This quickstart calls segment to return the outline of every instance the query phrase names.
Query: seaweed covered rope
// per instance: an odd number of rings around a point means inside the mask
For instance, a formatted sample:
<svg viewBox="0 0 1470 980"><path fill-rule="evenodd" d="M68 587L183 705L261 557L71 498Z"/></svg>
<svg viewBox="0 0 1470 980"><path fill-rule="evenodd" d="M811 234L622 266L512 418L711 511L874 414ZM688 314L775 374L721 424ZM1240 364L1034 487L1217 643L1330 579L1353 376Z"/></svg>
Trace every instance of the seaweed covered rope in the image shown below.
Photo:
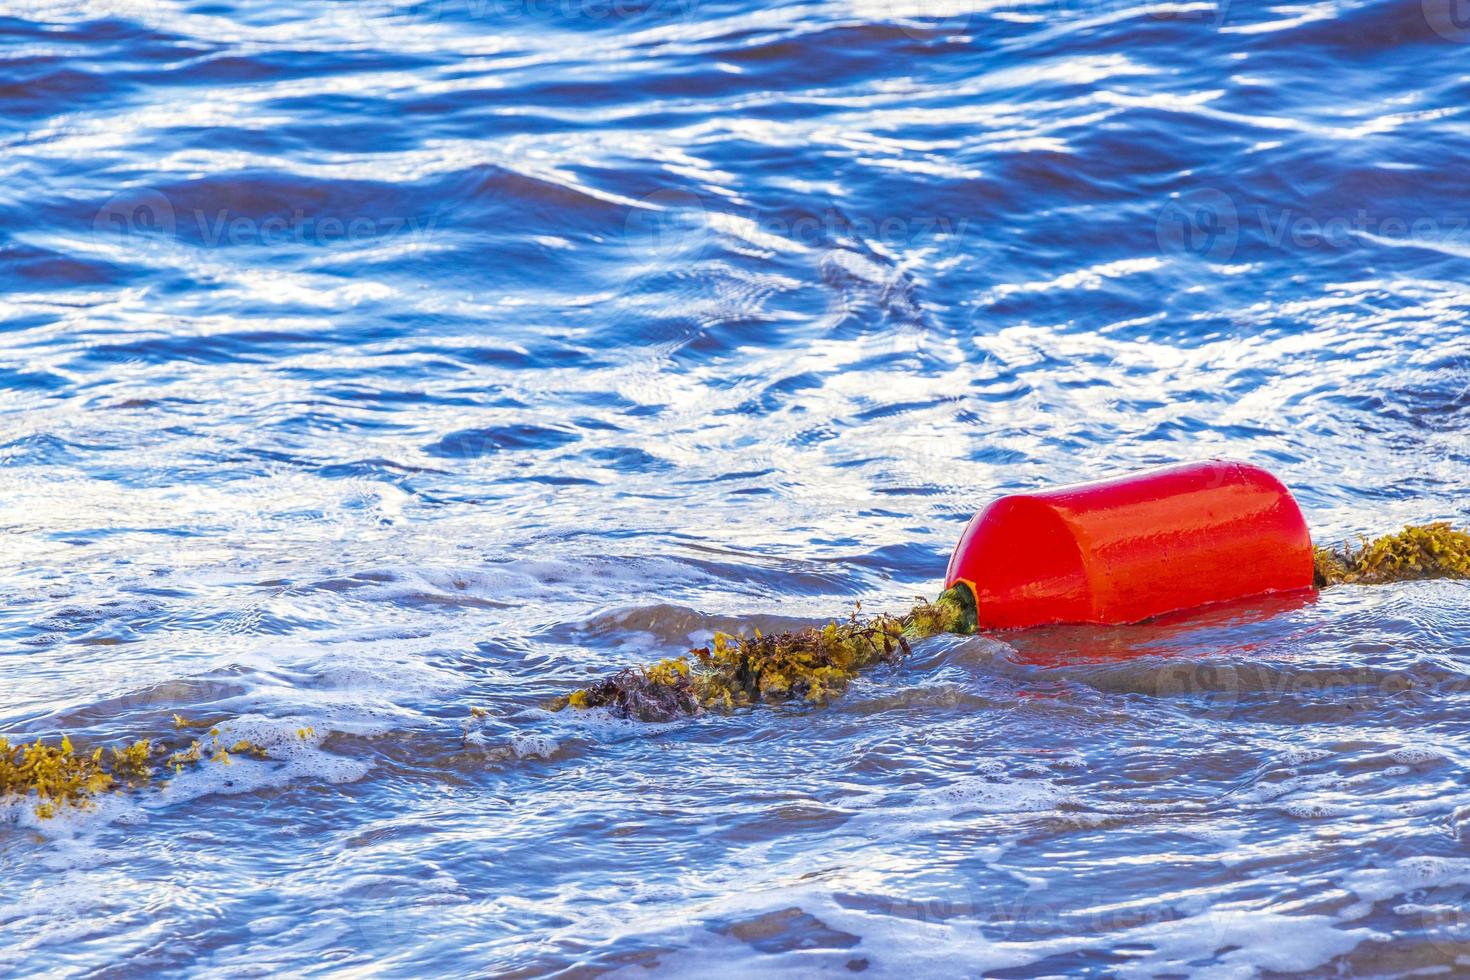
<svg viewBox="0 0 1470 980"><path fill-rule="evenodd" d="M758 704L802 700L820 704L836 696L865 668L896 661L909 651L911 642L944 633L967 635L976 632L975 597L965 585L955 585L933 602L922 602L902 617L881 614L867 619L855 612L847 621L785 633L732 636L717 632L711 645L646 667L629 667L590 686L553 700L551 710L605 708L616 717L655 722ZM1318 589L1340 584L1376 584L1436 578L1470 579L1470 533L1445 523L1406 526L1402 531L1352 545L1314 548L1314 579Z"/></svg>
<svg viewBox="0 0 1470 980"><path fill-rule="evenodd" d="M819 704L839 694L862 669L895 661L910 651L910 642L945 633L967 634L975 632L975 607L972 593L965 586L955 586L932 602L922 601L903 617L882 614L865 619L859 608L846 621L784 633L741 636L716 633L711 645L647 667L632 667L552 702L551 709L604 707L617 717L653 722L694 715L710 709L730 710L763 702L773 704L797 699Z"/></svg>
<svg viewBox="0 0 1470 980"><path fill-rule="evenodd" d="M1337 548L1314 548L1314 579L1318 589L1338 584L1382 584L1401 581L1443 578L1470 579L1470 532L1453 528L1447 521L1425 525L1408 525L1401 531L1369 541L1364 539L1356 546L1345 544Z"/></svg>
<svg viewBox="0 0 1470 980"><path fill-rule="evenodd" d="M903 616L862 617L860 608L844 621L778 634L716 635L711 645L647 667L632 667L552 702L552 708L605 708L617 717L664 722L709 711L799 700L819 704L839 695L863 669L900 660L915 641L942 634L973 634L978 623L972 591L958 584L932 602L922 601ZM0 803L29 802L38 817L49 818L68 808L89 809L102 796L162 787L166 778L203 765L231 765L233 755L255 760L272 760L271 747L226 736L227 721L192 721L173 715L174 729L207 729L207 736L159 736L130 740L114 747L77 748L66 735L53 744L40 739L16 742L0 735ZM1470 579L1470 532L1439 523L1415 526L1356 545L1314 548L1315 584L1320 588L1341 584L1374 584L1437 578ZM294 735L304 741L314 736L312 728L301 728Z"/></svg>

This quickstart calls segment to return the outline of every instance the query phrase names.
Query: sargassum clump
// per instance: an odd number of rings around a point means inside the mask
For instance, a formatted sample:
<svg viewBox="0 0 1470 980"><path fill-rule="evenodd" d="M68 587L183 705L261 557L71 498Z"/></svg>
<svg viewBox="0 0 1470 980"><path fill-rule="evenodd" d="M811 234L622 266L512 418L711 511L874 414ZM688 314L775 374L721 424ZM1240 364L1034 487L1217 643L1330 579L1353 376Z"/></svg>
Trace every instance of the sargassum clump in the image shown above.
<svg viewBox="0 0 1470 980"><path fill-rule="evenodd" d="M12 745L8 738L0 736L0 802L8 798L32 798L35 813L44 820L55 816L63 807L88 808L103 794L141 788L151 783L156 775L181 773L184 769L208 762L230 765L232 754L246 754L258 759L270 758L262 746L242 739L227 747L220 740L220 729L211 727L209 746L192 739L188 747L173 751L152 739L137 739L112 748L98 746L89 751L78 751L68 735L51 745L41 739ZM175 714L176 727L192 727Z"/></svg>
<svg viewBox="0 0 1470 980"><path fill-rule="evenodd" d="M764 634L757 630L750 636L716 633L711 645L646 667L631 667L552 702L551 710L605 708L614 716L655 723L695 715L711 710L732 710L757 704L800 700L821 704L839 695L863 669L896 661L909 652L911 641L945 633L972 633L975 626L974 598L967 587L961 585L946 591L934 602L922 601L902 618L884 614L865 619L858 608L846 621L777 634Z"/></svg>
<svg viewBox="0 0 1470 980"><path fill-rule="evenodd" d="M1338 548L1314 548L1315 583L1319 588L1339 584L1381 584L1401 581L1443 578L1470 579L1470 532L1454 528L1448 521L1424 525L1410 525L1398 532L1370 540L1364 539L1355 547L1346 544Z"/></svg>

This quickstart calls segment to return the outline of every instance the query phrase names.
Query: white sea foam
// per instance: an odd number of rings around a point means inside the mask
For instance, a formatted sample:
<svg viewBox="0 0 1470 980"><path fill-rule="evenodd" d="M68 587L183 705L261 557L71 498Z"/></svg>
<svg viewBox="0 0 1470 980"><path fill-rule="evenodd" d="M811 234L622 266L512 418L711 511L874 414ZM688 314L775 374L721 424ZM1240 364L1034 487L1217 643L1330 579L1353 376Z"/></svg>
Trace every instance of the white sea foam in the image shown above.
<svg viewBox="0 0 1470 980"><path fill-rule="evenodd" d="M628 977L710 975L725 977L795 977L860 968L863 976L893 977L980 975L1003 969L1021 969L1057 956L1126 951L1126 961L1097 961L1110 976L1136 980L1184 975L1216 980L1254 977L1264 971L1292 972L1318 969L1366 941L1388 938L1369 929L1341 929L1326 915L1291 915L1267 910L1205 908L1194 914L1096 933L1047 934L1037 939L994 938L982 922L963 917L932 921L845 907L817 888L809 886L728 899L704 911L716 920L751 921L780 909L798 909L816 921L810 942L796 935L788 952L765 952L740 941L723 928L682 937L684 948L662 955L654 968L626 968L613 975ZM824 949L821 936L840 937ZM658 933L645 937L655 945Z"/></svg>
<svg viewBox="0 0 1470 980"><path fill-rule="evenodd" d="M921 792L915 799L915 806L950 815L968 812L995 813L1037 812L1053 809L1057 804L1069 798L1069 794L1046 779L992 780L981 777L969 777L948 785Z"/></svg>
<svg viewBox="0 0 1470 980"><path fill-rule="evenodd" d="M522 758L550 758L560 747L559 742L548 735L535 733L516 733L511 736L509 743L516 756Z"/></svg>
<svg viewBox="0 0 1470 980"><path fill-rule="evenodd" d="M1365 914L1371 904L1415 890L1453 885L1470 885L1470 858L1461 858L1421 855L1401 859L1390 865L1352 871L1339 880L1343 888L1355 894L1364 904L1355 909L1356 914Z"/></svg>
<svg viewBox="0 0 1470 980"><path fill-rule="evenodd" d="M857 811L845 826L844 831L882 839L906 839L925 835L946 824L961 824L994 816L1055 813L1062 804L1074 801L1073 794L1051 780L1033 777L1015 778L1005 774L1005 766L991 759L977 765L986 772L908 795L903 791L860 793L837 799L834 803Z"/></svg>
<svg viewBox="0 0 1470 980"><path fill-rule="evenodd" d="M229 762L208 761L183 771L166 781L158 793L143 797L145 807L155 810L213 794L233 795L286 785L296 780L340 783L355 782L372 769L371 763L323 751L320 747L327 733L317 731L311 721L305 718L270 719L257 715L247 715L219 724L218 744L228 747L242 740L251 742L265 749L271 758L262 760L239 754L232 755Z"/></svg>

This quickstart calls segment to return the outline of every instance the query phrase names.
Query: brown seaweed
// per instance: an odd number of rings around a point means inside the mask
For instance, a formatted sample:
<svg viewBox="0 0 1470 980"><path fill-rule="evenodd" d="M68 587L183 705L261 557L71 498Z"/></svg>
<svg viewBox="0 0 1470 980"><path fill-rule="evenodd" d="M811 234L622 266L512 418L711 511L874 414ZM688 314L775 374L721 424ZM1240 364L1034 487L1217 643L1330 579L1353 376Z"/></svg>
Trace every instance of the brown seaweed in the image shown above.
<svg viewBox="0 0 1470 980"><path fill-rule="evenodd" d="M838 696L861 671L880 664L896 662L911 651L911 641L945 633L971 633L975 627L974 599L968 588L961 584L947 591L932 603L923 600L902 618L884 614L864 618L859 605L846 621L775 634L730 635L716 632L711 644L647 667L630 667L551 703L552 710L605 708L615 717L657 722L697 715L710 710L729 711L758 704L797 701L820 704Z"/></svg>
<svg viewBox="0 0 1470 980"><path fill-rule="evenodd" d="M1447 521L1425 525L1410 525L1398 532L1372 540L1362 539L1356 547L1345 544L1337 548L1317 547L1314 551L1314 576L1318 588L1339 584L1381 584L1402 581L1445 578L1470 579L1470 532L1454 528Z"/></svg>
<svg viewBox="0 0 1470 980"><path fill-rule="evenodd" d="M193 739L188 747L174 751L151 739L140 739L112 747L97 746L90 751L79 751L65 734L54 745L37 738L34 742L11 744L7 738L0 735L0 802L8 798L34 798L34 812L43 819L55 816L62 807L88 808L103 794L138 789L150 784L156 776L169 771L176 773L206 762L230 765L232 753L249 755L259 759L270 758L263 747L244 739L228 747L219 741L219 728L210 728L211 744L207 747ZM177 728L190 724L174 715Z"/></svg>

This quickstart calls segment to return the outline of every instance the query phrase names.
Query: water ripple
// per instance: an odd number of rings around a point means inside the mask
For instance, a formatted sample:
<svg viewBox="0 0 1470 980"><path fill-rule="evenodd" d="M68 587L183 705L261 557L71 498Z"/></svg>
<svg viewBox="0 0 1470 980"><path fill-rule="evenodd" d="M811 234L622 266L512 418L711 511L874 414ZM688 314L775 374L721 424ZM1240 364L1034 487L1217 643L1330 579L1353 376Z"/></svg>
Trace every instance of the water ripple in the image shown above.
<svg viewBox="0 0 1470 980"><path fill-rule="evenodd" d="M0 732L96 740L172 734L171 715L222 721L282 749L98 811L39 824L20 807L0 810L7 902L0 912L0 970L89 974L662 972L1151 976L1454 970L1463 944L1467 633L1460 584L1424 583L1231 605L1146 624L929 640L825 709L796 705L657 727L544 711L546 700L613 668L678 653L722 630L782 630L932 595L957 531L996 494L1217 453L1268 464L1297 492L1319 541L1467 514L1470 400L1465 32L1448 0L1274 4L841 0L772 6L680 0L316 0L287 4L0 3L7 72L0 102L0 521L8 535Z"/></svg>

